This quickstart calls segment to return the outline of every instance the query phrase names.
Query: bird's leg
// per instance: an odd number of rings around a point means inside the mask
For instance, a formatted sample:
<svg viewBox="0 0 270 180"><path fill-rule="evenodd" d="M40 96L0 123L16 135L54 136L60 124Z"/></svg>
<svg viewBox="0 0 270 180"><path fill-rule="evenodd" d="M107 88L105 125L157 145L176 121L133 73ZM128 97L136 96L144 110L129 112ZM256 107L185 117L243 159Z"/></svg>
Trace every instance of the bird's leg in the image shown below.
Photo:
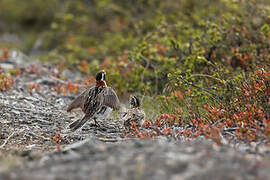
<svg viewBox="0 0 270 180"><path fill-rule="evenodd" d="M94 117L93 120L94 118L95 125L96 127L100 127L100 126L97 122L97 118Z"/></svg>

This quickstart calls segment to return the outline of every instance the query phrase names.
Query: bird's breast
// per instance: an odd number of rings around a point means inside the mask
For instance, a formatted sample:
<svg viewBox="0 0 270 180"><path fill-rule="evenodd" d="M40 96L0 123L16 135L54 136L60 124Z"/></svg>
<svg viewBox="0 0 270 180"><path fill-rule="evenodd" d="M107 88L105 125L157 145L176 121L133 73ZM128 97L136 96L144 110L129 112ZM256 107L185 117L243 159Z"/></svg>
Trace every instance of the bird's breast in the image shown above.
<svg viewBox="0 0 270 180"><path fill-rule="evenodd" d="M96 81L96 87L102 87L100 86L104 87L108 87L107 86L105 81Z"/></svg>

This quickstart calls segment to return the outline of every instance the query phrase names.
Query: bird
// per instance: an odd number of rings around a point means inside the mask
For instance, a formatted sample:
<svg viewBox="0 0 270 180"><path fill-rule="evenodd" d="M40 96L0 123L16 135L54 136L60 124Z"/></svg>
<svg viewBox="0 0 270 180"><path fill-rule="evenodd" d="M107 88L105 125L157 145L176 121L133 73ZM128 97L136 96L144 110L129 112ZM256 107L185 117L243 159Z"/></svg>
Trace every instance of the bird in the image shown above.
<svg viewBox="0 0 270 180"><path fill-rule="evenodd" d="M97 119L102 117L105 118L110 114L112 110L119 110L120 108L120 102L118 97L114 90L112 88L107 86L106 81L106 74L104 70L101 71L96 74L96 80L95 84L86 89L83 93L78 96L67 108L67 112L69 112L74 109L79 108L85 113L84 117L81 119L76 120L70 124L69 125L69 129L74 132L82 127L83 127L88 120L93 119L95 123L96 126L99 126L97 122Z"/></svg>
<svg viewBox="0 0 270 180"><path fill-rule="evenodd" d="M128 129L129 131L129 129L132 124L132 122L133 122L137 123L135 124L141 126L143 121L145 117L145 113L143 109L141 109L141 104L139 99L135 95L131 95L129 99L130 107L130 108L125 111L127 112L124 112L122 118L124 122L124 127Z"/></svg>

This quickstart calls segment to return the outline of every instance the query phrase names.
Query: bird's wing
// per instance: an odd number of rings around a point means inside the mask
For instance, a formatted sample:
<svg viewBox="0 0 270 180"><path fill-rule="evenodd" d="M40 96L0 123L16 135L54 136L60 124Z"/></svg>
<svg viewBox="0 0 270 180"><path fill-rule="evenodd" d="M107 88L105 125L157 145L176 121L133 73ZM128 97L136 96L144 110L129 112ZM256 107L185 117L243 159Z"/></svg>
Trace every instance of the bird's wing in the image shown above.
<svg viewBox="0 0 270 180"><path fill-rule="evenodd" d="M109 87L106 87L103 91L102 96L100 96L101 100L101 105L100 103L101 107L103 105L110 107L115 110L119 110L120 108L120 103L117 95L113 89Z"/></svg>
<svg viewBox="0 0 270 180"><path fill-rule="evenodd" d="M67 111L68 112L69 112L73 109L79 108L80 107L82 109L84 105L85 99L86 99L89 92L93 87L94 89L94 86L91 86L89 87L85 90L68 106Z"/></svg>

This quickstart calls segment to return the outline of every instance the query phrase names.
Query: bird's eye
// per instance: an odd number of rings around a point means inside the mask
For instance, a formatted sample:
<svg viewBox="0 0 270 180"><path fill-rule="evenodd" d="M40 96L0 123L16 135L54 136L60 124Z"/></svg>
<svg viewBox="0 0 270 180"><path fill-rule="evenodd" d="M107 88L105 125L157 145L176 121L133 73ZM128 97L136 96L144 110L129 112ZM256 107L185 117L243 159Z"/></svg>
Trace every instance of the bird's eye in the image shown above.
<svg viewBox="0 0 270 180"><path fill-rule="evenodd" d="M124 118L127 114L128 113L123 113L122 117L123 116Z"/></svg>

